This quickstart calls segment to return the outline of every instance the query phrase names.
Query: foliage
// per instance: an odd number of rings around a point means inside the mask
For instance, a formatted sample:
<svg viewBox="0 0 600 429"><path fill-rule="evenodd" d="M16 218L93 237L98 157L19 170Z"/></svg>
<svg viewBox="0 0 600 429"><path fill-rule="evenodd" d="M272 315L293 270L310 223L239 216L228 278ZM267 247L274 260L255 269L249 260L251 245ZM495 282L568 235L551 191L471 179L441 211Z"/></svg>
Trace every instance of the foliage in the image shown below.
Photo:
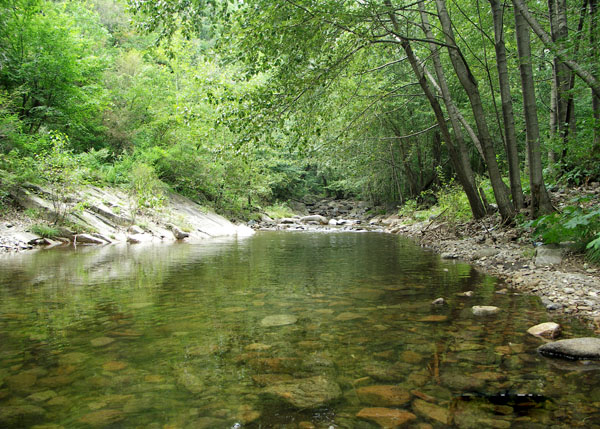
<svg viewBox="0 0 600 429"><path fill-rule="evenodd" d="M50 225L44 224L35 224L30 227L31 232L39 236L46 238L51 238L56 237L60 235L60 231L55 227Z"/></svg>
<svg viewBox="0 0 600 429"><path fill-rule="evenodd" d="M151 166L142 163L134 167L131 173L131 181L130 186L131 198L130 202L132 207L131 208L132 213L136 213L145 208L159 208L164 205L166 197L164 193L165 186L160 180Z"/></svg>
<svg viewBox="0 0 600 429"><path fill-rule="evenodd" d="M541 238L544 243L552 243L557 244L563 242L571 241L575 243L576 248L582 251L586 250L591 258L598 260L600 249L600 209L597 205L589 208L582 207L581 204L590 200L587 198L579 198L572 202L580 204L563 207L562 211L543 216L533 221L526 223L525 226L534 228L534 236Z"/></svg>
<svg viewBox="0 0 600 429"><path fill-rule="evenodd" d="M289 208L287 204L279 202L265 208L264 211L266 215L273 219L279 219L284 218L291 217L295 214L292 209Z"/></svg>
<svg viewBox="0 0 600 429"><path fill-rule="evenodd" d="M67 149L69 142L68 137L60 133L56 132L50 135L51 147L47 150L38 156L37 165L39 177L43 179L49 190L55 216L53 220L55 224L62 222L73 206L71 195L77 188L78 182L76 171L77 169L77 163L71 151Z"/></svg>

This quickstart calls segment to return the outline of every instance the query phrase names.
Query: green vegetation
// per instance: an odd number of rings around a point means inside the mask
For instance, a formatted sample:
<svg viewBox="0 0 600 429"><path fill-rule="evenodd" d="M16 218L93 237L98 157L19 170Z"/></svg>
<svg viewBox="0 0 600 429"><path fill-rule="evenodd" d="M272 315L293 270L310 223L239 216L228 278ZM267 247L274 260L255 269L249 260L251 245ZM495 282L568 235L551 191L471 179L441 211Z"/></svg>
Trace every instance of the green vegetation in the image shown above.
<svg viewBox="0 0 600 429"><path fill-rule="evenodd" d="M589 202L589 198L580 198L572 202L578 204L565 207L560 213L553 213L539 218L526 224L526 226L534 228L534 235L542 240L546 243L552 243L557 244L565 242L573 242L575 249L586 251L588 256L592 261L600 262L600 208L597 206L592 206L584 209L580 204Z"/></svg>
<svg viewBox="0 0 600 429"><path fill-rule="evenodd" d="M288 217L292 217L295 213L284 203L277 203L264 209L264 211L270 218L275 219L279 219Z"/></svg>
<svg viewBox="0 0 600 429"><path fill-rule="evenodd" d="M6 0L0 6L0 211L10 203L12 193L25 183L44 184L53 194L58 223L70 209L69 192L82 184L119 186L128 190L134 211L161 207L170 189L235 219L254 219L264 206L274 216L290 215L284 202L312 195L358 198L423 219L435 214L455 223L488 215L486 202L495 204L505 222L513 222L525 208L532 219L553 212L545 185L556 182L577 185L600 180L600 44L597 0L538 3L515 0L509 3L456 1L412 2L385 0L381 2L308 1L275 3L269 0L195 2L103 0ZM568 226L573 213L568 210L540 220ZM599 246L592 232L588 242L593 250Z"/></svg>
<svg viewBox="0 0 600 429"><path fill-rule="evenodd" d="M31 226L31 232L42 237L47 238L51 238L55 237L60 236L60 231L55 227L45 224L35 224Z"/></svg>

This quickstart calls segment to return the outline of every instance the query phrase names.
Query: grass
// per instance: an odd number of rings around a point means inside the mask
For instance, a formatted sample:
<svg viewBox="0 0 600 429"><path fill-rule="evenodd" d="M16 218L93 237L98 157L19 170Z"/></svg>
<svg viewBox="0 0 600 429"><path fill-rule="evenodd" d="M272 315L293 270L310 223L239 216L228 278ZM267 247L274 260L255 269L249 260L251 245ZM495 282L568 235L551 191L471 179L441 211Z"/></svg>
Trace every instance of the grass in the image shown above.
<svg viewBox="0 0 600 429"><path fill-rule="evenodd" d="M51 238L56 237L60 235L60 231L56 228L52 226L44 224L35 224L30 227L31 232L42 237L47 238Z"/></svg>
<svg viewBox="0 0 600 429"><path fill-rule="evenodd" d="M270 218L275 219L279 219L288 217L292 217L295 213L284 203L277 203L265 208L265 212Z"/></svg>

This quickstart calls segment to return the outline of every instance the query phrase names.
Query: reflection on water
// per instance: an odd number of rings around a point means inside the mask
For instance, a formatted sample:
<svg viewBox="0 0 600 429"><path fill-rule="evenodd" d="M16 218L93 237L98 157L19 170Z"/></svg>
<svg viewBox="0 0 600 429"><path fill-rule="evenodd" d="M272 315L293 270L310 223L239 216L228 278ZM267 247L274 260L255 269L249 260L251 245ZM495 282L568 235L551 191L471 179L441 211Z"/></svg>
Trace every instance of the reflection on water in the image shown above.
<svg viewBox="0 0 600 429"><path fill-rule="evenodd" d="M397 237L370 233L262 233L244 240L229 239L194 245L102 247L55 250L5 257L0 262L0 427L68 427L230 428L236 421L249 428L283 427L288 428L361 428L392 427L404 421L411 427L425 422L435 427L457 426L462 428L499 427L593 427L600 425L600 388L598 372L554 366L534 352L540 341L524 333L529 326L548 319L535 297L495 294L496 284L467 265L445 262ZM477 320L470 312L471 305L495 305L502 308L501 315ZM586 334L580 326L564 326L565 336ZM447 306L431 306L432 299L446 297ZM473 298L456 295L474 289Z"/></svg>

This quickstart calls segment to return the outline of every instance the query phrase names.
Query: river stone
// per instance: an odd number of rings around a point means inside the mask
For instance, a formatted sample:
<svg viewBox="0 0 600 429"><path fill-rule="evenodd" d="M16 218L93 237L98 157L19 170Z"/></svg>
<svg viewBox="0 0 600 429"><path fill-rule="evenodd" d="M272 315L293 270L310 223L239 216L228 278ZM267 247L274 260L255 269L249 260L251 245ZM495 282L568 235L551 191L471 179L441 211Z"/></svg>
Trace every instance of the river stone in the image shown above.
<svg viewBox="0 0 600 429"><path fill-rule="evenodd" d="M560 340L542 345L543 346L538 347L538 352L544 356L555 357L573 360L600 360L600 338L590 337L582 337L584 338L579 338Z"/></svg>
<svg viewBox="0 0 600 429"><path fill-rule="evenodd" d="M328 219L323 216L319 215L311 215L307 216L301 217L300 221L304 223L312 222L316 222L321 224L323 225L327 225L328 223Z"/></svg>
<svg viewBox="0 0 600 429"><path fill-rule="evenodd" d="M311 378L299 379L275 384L264 389L263 393L269 395L274 396L295 407L303 409L311 409L316 408L333 401L341 397L342 392L338 384L331 380L322 376L309 377Z"/></svg>
<svg viewBox="0 0 600 429"><path fill-rule="evenodd" d="M127 367L127 363L120 361L111 361L104 363L102 366L103 369L107 371L119 371Z"/></svg>
<svg viewBox="0 0 600 429"><path fill-rule="evenodd" d="M297 323L298 317L291 315L282 314L280 315L274 315L268 316L262 319L260 323L262 327L271 327L288 325Z"/></svg>
<svg viewBox="0 0 600 429"><path fill-rule="evenodd" d="M105 426L113 424L122 420L126 417L123 412L118 410L110 409L105 409L103 410L95 411L85 415L78 420L81 422L93 426Z"/></svg>
<svg viewBox="0 0 600 429"><path fill-rule="evenodd" d="M365 317L364 315L356 313L350 312L343 312L336 316L335 320L340 321L349 321Z"/></svg>
<svg viewBox="0 0 600 429"><path fill-rule="evenodd" d="M500 252L498 249L492 248L484 248L474 252L473 257L475 259L479 259L492 257L496 255Z"/></svg>
<svg viewBox="0 0 600 429"><path fill-rule="evenodd" d="M107 337L99 337L91 340L90 342L93 347L102 347L107 345L115 341L113 338Z"/></svg>
<svg viewBox="0 0 600 429"><path fill-rule="evenodd" d="M290 382L294 380L292 376L288 374L258 374L252 376L253 381L260 386L265 387L269 385L274 384L285 382Z"/></svg>
<svg viewBox="0 0 600 429"><path fill-rule="evenodd" d="M59 362L64 365L71 364L78 364L83 362L89 358L89 355L79 352L70 352L72 353L67 353L63 355L59 356Z"/></svg>
<svg viewBox="0 0 600 429"><path fill-rule="evenodd" d="M52 390L47 390L45 391L37 392L28 396L27 399L34 402L45 402L57 396L56 392Z"/></svg>
<svg viewBox="0 0 600 429"><path fill-rule="evenodd" d="M100 245L107 244L107 242L101 239L96 237L89 234L78 234L75 239L76 243L85 244L89 244Z"/></svg>
<svg viewBox="0 0 600 429"><path fill-rule="evenodd" d="M253 343L244 347L244 350L249 351L262 351L269 350L273 346L261 343Z"/></svg>
<svg viewBox="0 0 600 429"><path fill-rule="evenodd" d="M178 371L177 378L177 383L181 385L188 390L193 393L200 393L204 391L205 387L203 381L197 376L193 374L186 369L182 369Z"/></svg>
<svg viewBox="0 0 600 429"><path fill-rule="evenodd" d="M362 419L370 420L375 422L384 428L396 428L401 426L408 422L416 419L415 414L403 410L378 407L374 408L365 408L359 411L356 416Z"/></svg>
<svg viewBox="0 0 600 429"><path fill-rule="evenodd" d="M493 306L473 306L472 309L472 313L476 316L483 316L494 315L500 312L500 308Z"/></svg>
<svg viewBox="0 0 600 429"><path fill-rule="evenodd" d="M428 315L417 320L420 322L445 322L448 318L448 316L444 315Z"/></svg>
<svg viewBox="0 0 600 429"><path fill-rule="evenodd" d="M441 383L448 388L464 392L465 391L477 391L485 386L485 381L462 373L454 372L444 372L441 376Z"/></svg>
<svg viewBox="0 0 600 429"><path fill-rule="evenodd" d="M541 246L536 249L535 264L537 266L557 265L561 263L563 258L563 250L559 248L552 247L546 246Z"/></svg>
<svg viewBox="0 0 600 429"><path fill-rule="evenodd" d="M44 409L40 407L32 405L15 405L11 406L3 405L0 409L0 424L12 427L25 427L40 421L46 413Z"/></svg>
<svg viewBox="0 0 600 429"><path fill-rule="evenodd" d="M37 380L37 375L27 372L22 373L18 374L12 376L6 377L5 382L12 390L16 390L18 391L23 390L27 390L35 384Z"/></svg>
<svg viewBox="0 0 600 429"><path fill-rule="evenodd" d="M368 386L357 388L356 392L361 402L369 405L382 406L401 406L407 403L410 399L410 393L406 390L394 385L374 385L372 386Z"/></svg>
<svg viewBox="0 0 600 429"><path fill-rule="evenodd" d="M413 403L413 408L417 413L446 425L449 421L449 413L448 409L442 407L432 403L430 403L420 399L416 399Z"/></svg>
<svg viewBox="0 0 600 429"><path fill-rule="evenodd" d="M534 326L529 328L527 331L531 335L550 339L554 339L560 335L561 328L560 325L554 322L546 322Z"/></svg>

